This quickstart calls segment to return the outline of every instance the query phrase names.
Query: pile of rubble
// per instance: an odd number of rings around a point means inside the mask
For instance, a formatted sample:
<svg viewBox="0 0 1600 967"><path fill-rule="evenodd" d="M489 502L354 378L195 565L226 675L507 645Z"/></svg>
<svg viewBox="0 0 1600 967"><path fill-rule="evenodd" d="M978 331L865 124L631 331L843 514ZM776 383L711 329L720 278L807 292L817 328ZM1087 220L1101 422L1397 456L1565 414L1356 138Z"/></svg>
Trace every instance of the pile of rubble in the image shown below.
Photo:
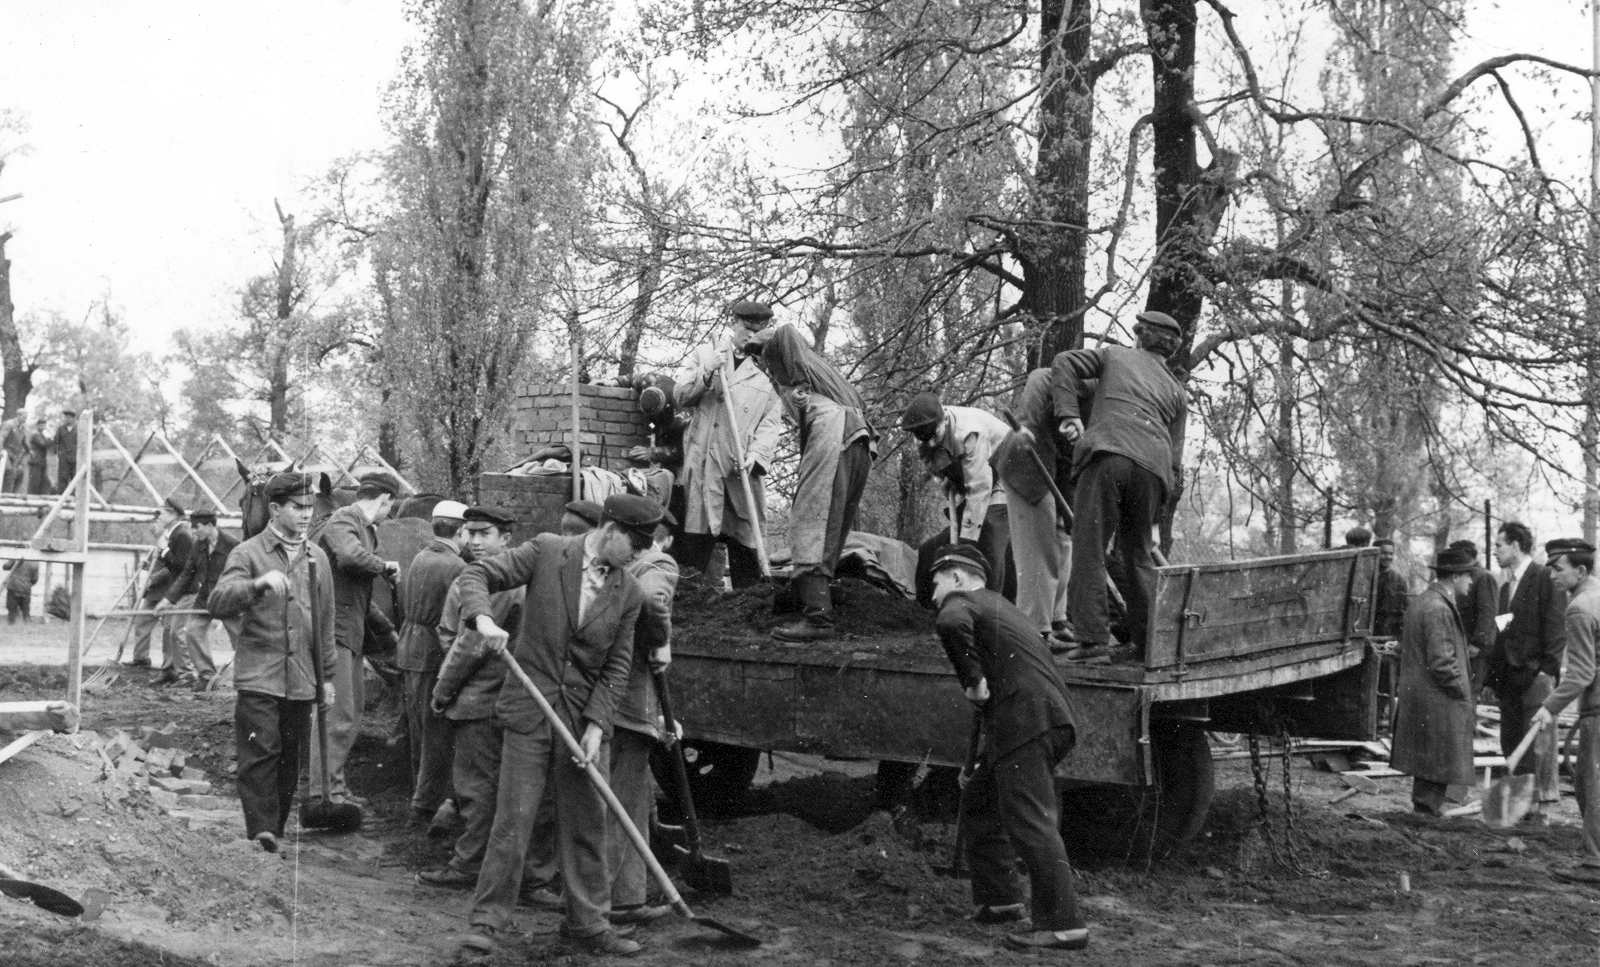
<svg viewBox="0 0 1600 967"><path fill-rule="evenodd" d="M188 828L237 826L241 821L237 800L212 794L213 786L204 770L188 764L188 755L179 745L177 722L171 722L160 728L145 726L136 739L120 728L104 739L91 733L86 734L104 763L105 777L119 779L134 788L147 788L151 800L163 814L183 821Z"/></svg>

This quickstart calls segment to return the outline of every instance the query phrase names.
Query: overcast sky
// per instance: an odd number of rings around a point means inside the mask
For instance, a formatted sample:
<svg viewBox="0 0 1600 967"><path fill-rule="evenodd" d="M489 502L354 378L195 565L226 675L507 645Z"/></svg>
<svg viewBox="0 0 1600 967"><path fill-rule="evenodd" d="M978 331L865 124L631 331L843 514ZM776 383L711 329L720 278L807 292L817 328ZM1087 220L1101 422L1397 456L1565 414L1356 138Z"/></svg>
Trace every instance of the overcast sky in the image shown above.
<svg viewBox="0 0 1600 967"><path fill-rule="evenodd" d="M0 195L22 192L25 198L0 206L0 224L12 228L13 298L20 313L53 308L76 316L107 293L121 307L144 349L163 350L173 329L224 324L236 310L236 291L249 276L270 270L276 225L274 197L290 205L304 185L340 157L384 144L379 104L410 34L398 0L270 0L258 4L189 0L0 0L0 105L26 114L30 153L11 159L0 179Z"/></svg>
<svg viewBox="0 0 1600 967"><path fill-rule="evenodd" d="M0 0L0 105L26 114L31 153L12 159L0 180L0 195L23 191L25 198L0 206L0 226L12 227L13 297L20 313L53 308L75 316L106 294L121 308L144 349L163 351L174 328L218 326L234 318L237 290L248 277L268 271L275 242L274 197L291 206L304 186L341 156L383 145L380 102L411 33L399 0L270 0L255 4L199 0ZM1578 0L1475 3L1461 52L1463 62L1506 50L1527 50L1582 63L1589 60L1587 6ZM1568 115L1552 135L1563 140L1569 160L1586 148L1582 120ZM1263 0L1234 0L1243 30ZM1523 88L1523 104L1536 114L1538 91ZM1569 95L1567 108L1581 111L1587 105Z"/></svg>

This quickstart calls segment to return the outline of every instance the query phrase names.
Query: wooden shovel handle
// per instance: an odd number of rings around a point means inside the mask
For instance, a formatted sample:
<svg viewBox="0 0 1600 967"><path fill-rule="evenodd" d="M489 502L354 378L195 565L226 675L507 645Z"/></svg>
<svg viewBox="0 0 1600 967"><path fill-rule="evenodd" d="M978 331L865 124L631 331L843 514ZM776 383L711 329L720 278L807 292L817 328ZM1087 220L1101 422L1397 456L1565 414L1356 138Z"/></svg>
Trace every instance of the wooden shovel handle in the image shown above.
<svg viewBox="0 0 1600 967"><path fill-rule="evenodd" d="M1536 722L1527 732L1506 762L1507 775L1514 774L1517 767L1524 755L1531 747L1536 737L1542 729L1542 723Z"/></svg>

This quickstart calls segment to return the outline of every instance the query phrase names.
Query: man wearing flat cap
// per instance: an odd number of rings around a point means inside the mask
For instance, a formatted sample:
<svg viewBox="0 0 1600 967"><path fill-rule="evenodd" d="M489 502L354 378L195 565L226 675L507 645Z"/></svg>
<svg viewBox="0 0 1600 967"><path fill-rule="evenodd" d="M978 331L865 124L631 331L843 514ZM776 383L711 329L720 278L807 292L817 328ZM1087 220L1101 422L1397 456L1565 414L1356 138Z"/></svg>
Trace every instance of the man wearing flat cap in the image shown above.
<svg viewBox="0 0 1600 967"><path fill-rule="evenodd" d="M1074 446L1074 541L1068 592L1071 634L1078 647L1066 654L1070 661L1098 661L1110 655L1112 637L1108 620L1105 549L1113 535L1129 577L1124 593L1134 658L1142 659L1155 580L1151 533L1164 504L1177 493L1187 410L1186 391L1168 368L1168 358L1181 346L1181 326L1164 312L1140 312L1134 330L1139 348L1112 345L1061 352L1052 362L1052 396L1062 440ZM1080 400L1087 380L1097 380L1087 428L1080 418Z"/></svg>
<svg viewBox="0 0 1600 967"><path fill-rule="evenodd" d="M186 509L169 497L159 509L159 519L162 529L156 540L153 553L145 559L141 567L149 572L141 602L139 615L133 619L134 648L131 663L132 667L151 667L151 636L158 623L162 625L163 663L163 680L176 681L178 675L175 664L182 646L180 639L180 622L175 618L160 618L155 609L163 601L167 589L188 562L192 545L192 535ZM180 609L190 605L181 600L175 603Z"/></svg>
<svg viewBox="0 0 1600 967"><path fill-rule="evenodd" d="M605 775L614 715L629 682L636 623L645 598L638 582L625 568L652 543L663 510L641 495L617 494L606 499L601 527L582 536L543 534L507 552L470 564L459 577L462 625L479 633L497 661L510 636L493 620L492 594L522 586L539 607L526 610L511 654L581 744L585 760ZM586 952L616 955L637 954L640 945L612 931L606 858L606 810L605 803L520 682L508 676L495 705L502 729L501 776L516 779L499 783L493 824L475 890L470 934L463 939L458 958L469 962L486 960L495 952L498 936L509 927L522 882L536 812L546 787L553 788L565 918L561 933Z"/></svg>
<svg viewBox="0 0 1600 967"><path fill-rule="evenodd" d="M1406 612L1399 653L1399 680L1391 762L1393 769L1414 776L1413 801L1415 812L1442 816L1448 786L1474 784L1473 747L1476 719L1469 665L1469 647L1458 606L1459 597L1469 589L1473 578L1474 560L1465 549L1451 547L1438 553L1432 565L1436 579L1412 601Z"/></svg>
<svg viewBox="0 0 1600 967"><path fill-rule="evenodd" d="M506 673L505 664L489 652L484 638L461 621L461 583L457 577L448 591L436 632L445 654L433 689L431 708L451 728L453 753L452 782L461 829L448 863L441 869L419 872L418 883L467 890L475 885L493 823L499 778L502 732L494 710ZM474 561L488 560L508 550L517 519L507 511L493 506L473 506L464 513L463 538L467 555ZM490 594L490 616L496 625L514 635L519 630L525 590L521 585ZM522 894L533 893L525 870ZM531 884L535 890L546 884Z"/></svg>
<svg viewBox="0 0 1600 967"><path fill-rule="evenodd" d="M1551 576L1558 588L1569 596L1566 612L1566 648L1557 686L1533 718L1532 726L1552 731L1556 728L1556 717L1571 703L1578 702L1578 753L1574 768L1574 786L1583 821L1583 878L1593 882L1600 872L1600 792L1600 663L1600 582L1594 575L1596 547L1582 539L1563 539L1546 543L1546 555Z"/></svg>
<svg viewBox="0 0 1600 967"><path fill-rule="evenodd" d="M275 852L294 799L313 704L328 705L334 699L334 598L328 557L306 537L317 497L310 477L296 473L280 473L265 485L269 522L262 532L234 548L206 604L213 617L241 622L235 655L237 788L246 821L246 835L267 850ZM323 694L317 696L315 662L320 662Z"/></svg>
<svg viewBox="0 0 1600 967"><path fill-rule="evenodd" d="M237 539L219 530L215 511L195 511L189 516L193 541L188 560L183 569L167 589L158 609L181 608L186 600L195 609L206 613L190 615L183 619L181 641L187 656L173 664L187 673L192 669L194 690L205 691L216 674L216 667L208 641L210 630L217 616L209 612L207 603L224 569L231 553L240 544ZM239 622L231 618L221 621L236 651L238 646Z"/></svg>
<svg viewBox="0 0 1600 967"><path fill-rule="evenodd" d="M400 571L398 562L384 560L375 553L377 538L376 522L387 517L399 484L386 473L377 472L361 475L354 503L331 513L319 540L331 563L336 606L335 639L338 644L334 678L336 702L328 714L328 762L323 764L319 748L312 748L309 785L320 794L322 769L328 769L330 793L335 803L365 804L350 792L345 778L345 764L360 731L364 699L363 653L374 580L381 577L397 581Z"/></svg>
<svg viewBox="0 0 1600 967"><path fill-rule="evenodd" d="M580 499L568 502L564 507L559 526L560 533L564 536L581 535L599 526L603 512L602 505L593 501Z"/></svg>
<svg viewBox="0 0 1600 967"><path fill-rule="evenodd" d="M27 436L28 456L28 494L33 495L48 495L56 492L55 487L49 478L48 469L48 457L54 446L53 437L48 431L48 419L41 415L36 421L34 431Z"/></svg>
<svg viewBox="0 0 1600 967"><path fill-rule="evenodd" d="M766 305L742 301L731 307L727 330L720 340L696 348L685 371L675 381L673 393L675 407L691 416L684 437L684 460L681 479L685 498L682 537L675 543L675 556L685 569L707 571L718 539L726 545L733 587L745 587L758 581L762 570L756 554L756 529L764 526L764 476L772 461L781 433L782 408L770 379L744 350L755 336L768 326L773 312ZM754 506L748 506L740 479L741 469L748 474ZM729 416L730 402L740 437L736 442Z"/></svg>
<svg viewBox="0 0 1600 967"><path fill-rule="evenodd" d="M939 608L935 630L981 725L981 740L973 771L961 779L973 897L979 923L1013 923L1023 930L1006 938L1007 944L1022 949L1083 949L1089 940L1086 925L1078 906L1073 876L1059 828L1059 809L1053 769L1075 744L1073 702L1033 620L986 585L989 562L975 545L961 544L943 547L934 563L934 600ZM1023 906L1023 888L1016 864L1019 856L1028 873L1032 913Z"/></svg>
<svg viewBox="0 0 1600 967"><path fill-rule="evenodd" d="M431 515L432 540L415 555L399 584L400 612L405 616L396 652L396 664L404 674L404 713L407 717L413 787L411 806L414 816L431 821L451 796L450 772L453 760L448 724L431 710L431 696L443 655L437 630L451 585L464 568L462 532L467 506L451 499L436 503Z"/></svg>
<svg viewBox="0 0 1600 967"><path fill-rule="evenodd" d="M61 419L54 437L54 443L57 455L57 486L63 493L76 475L78 454L77 415L73 409L62 410Z"/></svg>

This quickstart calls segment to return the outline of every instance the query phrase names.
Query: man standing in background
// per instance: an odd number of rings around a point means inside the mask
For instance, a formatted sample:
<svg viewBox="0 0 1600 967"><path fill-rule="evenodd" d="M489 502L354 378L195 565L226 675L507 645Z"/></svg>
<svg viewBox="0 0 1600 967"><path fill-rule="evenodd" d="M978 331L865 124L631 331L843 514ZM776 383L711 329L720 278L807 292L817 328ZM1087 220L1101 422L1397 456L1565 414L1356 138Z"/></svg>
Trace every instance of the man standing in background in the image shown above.
<svg viewBox="0 0 1600 967"><path fill-rule="evenodd" d="M33 495L49 495L56 492L48 473L48 457L53 444L52 437L47 433L48 419L41 415L36 422L34 431L27 436L28 456L28 494Z"/></svg>
<svg viewBox="0 0 1600 967"><path fill-rule="evenodd" d="M14 416L0 424L0 448L6 455L5 475L0 480L0 488L6 493L23 493L25 489L27 461L27 444L26 415L24 411L20 411Z"/></svg>
<svg viewBox="0 0 1600 967"><path fill-rule="evenodd" d="M1501 715L1500 738L1503 754L1509 756L1524 737L1535 712L1549 699L1559 678L1565 647L1567 596L1555 584L1548 567L1533 562L1530 555L1535 540L1529 528L1519 522L1507 522L1498 529L1493 553L1503 572L1497 610L1500 629L1486 662L1487 685L1495 691ZM1559 801L1557 736L1549 729L1536 738L1531 749L1519 763L1517 773L1536 775L1534 802L1528 815L1541 823L1544 808Z"/></svg>
<svg viewBox="0 0 1600 967"><path fill-rule="evenodd" d="M1496 617L1499 587L1493 576L1481 565L1477 545L1472 540L1463 539L1451 542L1450 547L1468 553L1473 563L1471 586L1457 602L1463 627L1468 639L1471 656L1471 673L1474 701L1485 680L1488 657L1494 646L1497 627Z"/></svg>
<svg viewBox="0 0 1600 967"><path fill-rule="evenodd" d="M413 791L411 809L418 818L430 821L450 797L452 758L448 723L431 710L433 688L444 656L438 631L447 595L455 579L465 567L460 534L467 508L457 501L445 500L434 506L431 519L433 538L413 559L398 589L404 620L395 661L405 675L404 709L408 724Z"/></svg>
<svg viewBox="0 0 1600 967"><path fill-rule="evenodd" d="M1406 579L1393 567L1396 554L1394 541L1389 538L1382 538L1374 542L1380 553L1378 583L1376 597L1373 635L1381 637L1398 638L1402 632L1404 617L1409 597Z"/></svg>
<svg viewBox="0 0 1600 967"><path fill-rule="evenodd" d="M72 410L62 410L61 421L56 431L54 440L57 457L57 488L63 493L71 483L77 472L78 444L76 412Z"/></svg>
<svg viewBox="0 0 1600 967"><path fill-rule="evenodd" d="M190 517L193 540L192 549L184 568L168 589L158 608L177 607L186 600L192 608L208 612L188 616L180 622L183 629L181 640L187 656L181 663L173 663L175 672L178 664L193 668L195 691L204 691L216 674L216 666L208 642L211 625L216 616L209 612L207 602L225 568L229 555L240 542L218 529L215 512L197 510ZM235 649L238 645L238 621L223 618L223 625Z"/></svg>
<svg viewBox="0 0 1600 967"><path fill-rule="evenodd" d="M180 645L175 619L163 619L156 614L156 607L163 599L167 589L187 563L192 545L192 534L186 521L187 511L169 497L161 506L158 517L163 529L155 542L155 550L142 566L150 572L140 606L140 614L133 619L134 650L131 662L131 667L150 667L151 636L158 622L163 628L163 668L170 666Z"/></svg>

